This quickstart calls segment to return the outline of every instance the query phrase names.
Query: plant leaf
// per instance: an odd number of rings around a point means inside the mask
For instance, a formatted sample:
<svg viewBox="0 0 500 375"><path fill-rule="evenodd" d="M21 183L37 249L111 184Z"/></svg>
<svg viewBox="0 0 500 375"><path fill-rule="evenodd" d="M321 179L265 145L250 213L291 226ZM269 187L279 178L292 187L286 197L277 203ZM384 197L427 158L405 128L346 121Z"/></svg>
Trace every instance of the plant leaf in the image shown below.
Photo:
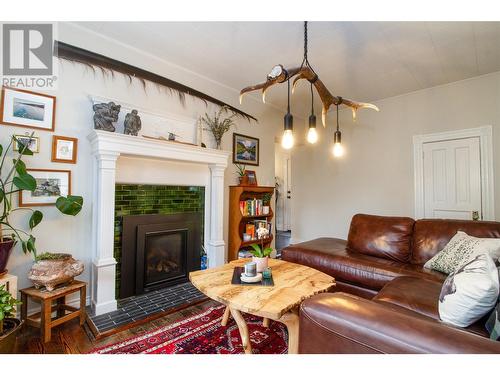
<svg viewBox="0 0 500 375"><path fill-rule="evenodd" d="M83 197L70 195L66 197L59 197L56 202L56 206L59 211L64 214L68 215L75 216L81 211L83 204Z"/></svg>
<svg viewBox="0 0 500 375"><path fill-rule="evenodd" d="M3 189L0 188L0 203L3 201L5 194L3 190Z"/></svg>
<svg viewBox="0 0 500 375"><path fill-rule="evenodd" d="M3 147L4 146L0 145L0 157L2 155L3 151Z"/></svg>
<svg viewBox="0 0 500 375"><path fill-rule="evenodd" d="M43 213L37 210L35 211L34 211L29 220L29 225L31 230L32 229L38 225L42 220L43 218Z"/></svg>
<svg viewBox="0 0 500 375"><path fill-rule="evenodd" d="M35 244L36 238L31 235L27 242L27 250L32 253L36 253L36 249Z"/></svg>
<svg viewBox="0 0 500 375"><path fill-rule="evenodd" d="M13 182L19 189L23 190L34 191L36 188L36 182L35 178L30 175L26 173L21 175L20 175L13 178Z"/></svg>
<svg viewBox="0 0 500 375"><path fill-rule="evenodd" d="M18 174L21 175L27 174L26 167L25 163L21 160L19 159L15 159L14 158L13 163Z"/></svg>

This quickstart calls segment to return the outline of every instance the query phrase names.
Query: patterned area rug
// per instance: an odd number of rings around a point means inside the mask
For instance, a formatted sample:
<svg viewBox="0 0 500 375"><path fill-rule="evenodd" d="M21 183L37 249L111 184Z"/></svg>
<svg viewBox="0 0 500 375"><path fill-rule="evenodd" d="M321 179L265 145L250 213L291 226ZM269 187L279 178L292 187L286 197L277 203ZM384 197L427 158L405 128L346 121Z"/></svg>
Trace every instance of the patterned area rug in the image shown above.
<svg viewBox="0 0 500 375"><path fill-rule="evenodd" d="M220 305L209 308L203 312L172 324L111 345L96 349L91 352L101 354L239 354L244 352L242 346L240 334L234 319L230 318L226 328L220 325L225 306ZM243 314L249 329L253 354L283 354L287 352L287 344L288 340L286 327L281 323L272 321L269 328L262 327L262 318L247 314Z"/></svg>

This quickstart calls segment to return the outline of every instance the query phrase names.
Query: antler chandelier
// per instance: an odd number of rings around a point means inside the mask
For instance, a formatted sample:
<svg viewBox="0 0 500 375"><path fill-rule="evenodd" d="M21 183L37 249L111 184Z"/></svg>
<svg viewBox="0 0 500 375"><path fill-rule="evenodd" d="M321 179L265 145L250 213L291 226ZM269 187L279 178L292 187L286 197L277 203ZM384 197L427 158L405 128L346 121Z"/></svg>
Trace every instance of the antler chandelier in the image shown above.
<svg viewBox="0 0 500 375"><path fill-rule="evenodd" d="M319 95L323 105L322 112L322 121L323 127L326 127L326 116L329 109L332 105L336 105L337 115L337 127L334 137L334 146L333 151L335 156L342 156L341 137L341 133L339 127L338 112L340 104L351 108L354 121L356 118L356 111L361 108L370 108L379 111L378 107L369 103L358 102L337 96L332 95L320 79L312 67L308 60L308 22L304 21L304 56L300 67L286 69L280 64L273 67L265 82L255 85L243 88L240 92L240 105L242 102L242 98L245 93L258 90L262 90L262 99L265 104L266 90L275 84L288 82L288 99L287 112L284 118L284 132L282 140L282 146L287 149L292 148L294 143L293 134L293 117L290 112L290 79L294 77L292 88L292 95L299 80L304 79L310 82L311 88L311 114L309 117L309 130L307 138L309 143L316 143L317 139L316 126L316 116L314 115L313 98L313 86Z"/></svg>

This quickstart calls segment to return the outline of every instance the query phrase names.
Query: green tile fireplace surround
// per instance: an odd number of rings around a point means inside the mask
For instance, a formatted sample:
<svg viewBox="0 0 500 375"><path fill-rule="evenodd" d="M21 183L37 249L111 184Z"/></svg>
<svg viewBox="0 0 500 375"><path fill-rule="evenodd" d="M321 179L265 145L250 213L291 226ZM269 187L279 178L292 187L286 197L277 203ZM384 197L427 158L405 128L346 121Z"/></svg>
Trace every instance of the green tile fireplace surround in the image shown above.
<svg viewBox="0 0 500 375"><path fill-rule="evenodd" d="M114 256L117 262L116 269L116 299L119 295L121 278L122 224L122 217L130 215L155 214L172 214L192 212L199 212L203 215L204 210L205 188L198 186L175 186L153 185L116 184L115 191L115 212L114 235Z"/></svg>

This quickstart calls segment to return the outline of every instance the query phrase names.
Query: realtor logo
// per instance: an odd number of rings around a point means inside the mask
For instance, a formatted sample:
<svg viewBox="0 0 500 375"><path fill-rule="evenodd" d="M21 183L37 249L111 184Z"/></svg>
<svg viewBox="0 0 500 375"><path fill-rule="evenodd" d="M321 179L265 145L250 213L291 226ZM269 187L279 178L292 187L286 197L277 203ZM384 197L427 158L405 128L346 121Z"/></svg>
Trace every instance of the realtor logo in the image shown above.
<svg viewBox="0 0 500 375"><path fill-rule="evenodd" d="M32 75L44 76L53 74L53 58L52 54L53 36L53 28L52 24L3 24L3 75L14 75L18 76L23 75Z"/></svg>
<svg viewBox="0 0 500 375"><path fill-rule="evenodd" d="M46 23L39 24L23 23L2 23L2 41L1 54L2 70L1 85L15 88L26 89L41 89L52 90L57 89L56 85L57 79L57 65L54 61L55 59L53 47L55 35L56 24Z"/></svg>

